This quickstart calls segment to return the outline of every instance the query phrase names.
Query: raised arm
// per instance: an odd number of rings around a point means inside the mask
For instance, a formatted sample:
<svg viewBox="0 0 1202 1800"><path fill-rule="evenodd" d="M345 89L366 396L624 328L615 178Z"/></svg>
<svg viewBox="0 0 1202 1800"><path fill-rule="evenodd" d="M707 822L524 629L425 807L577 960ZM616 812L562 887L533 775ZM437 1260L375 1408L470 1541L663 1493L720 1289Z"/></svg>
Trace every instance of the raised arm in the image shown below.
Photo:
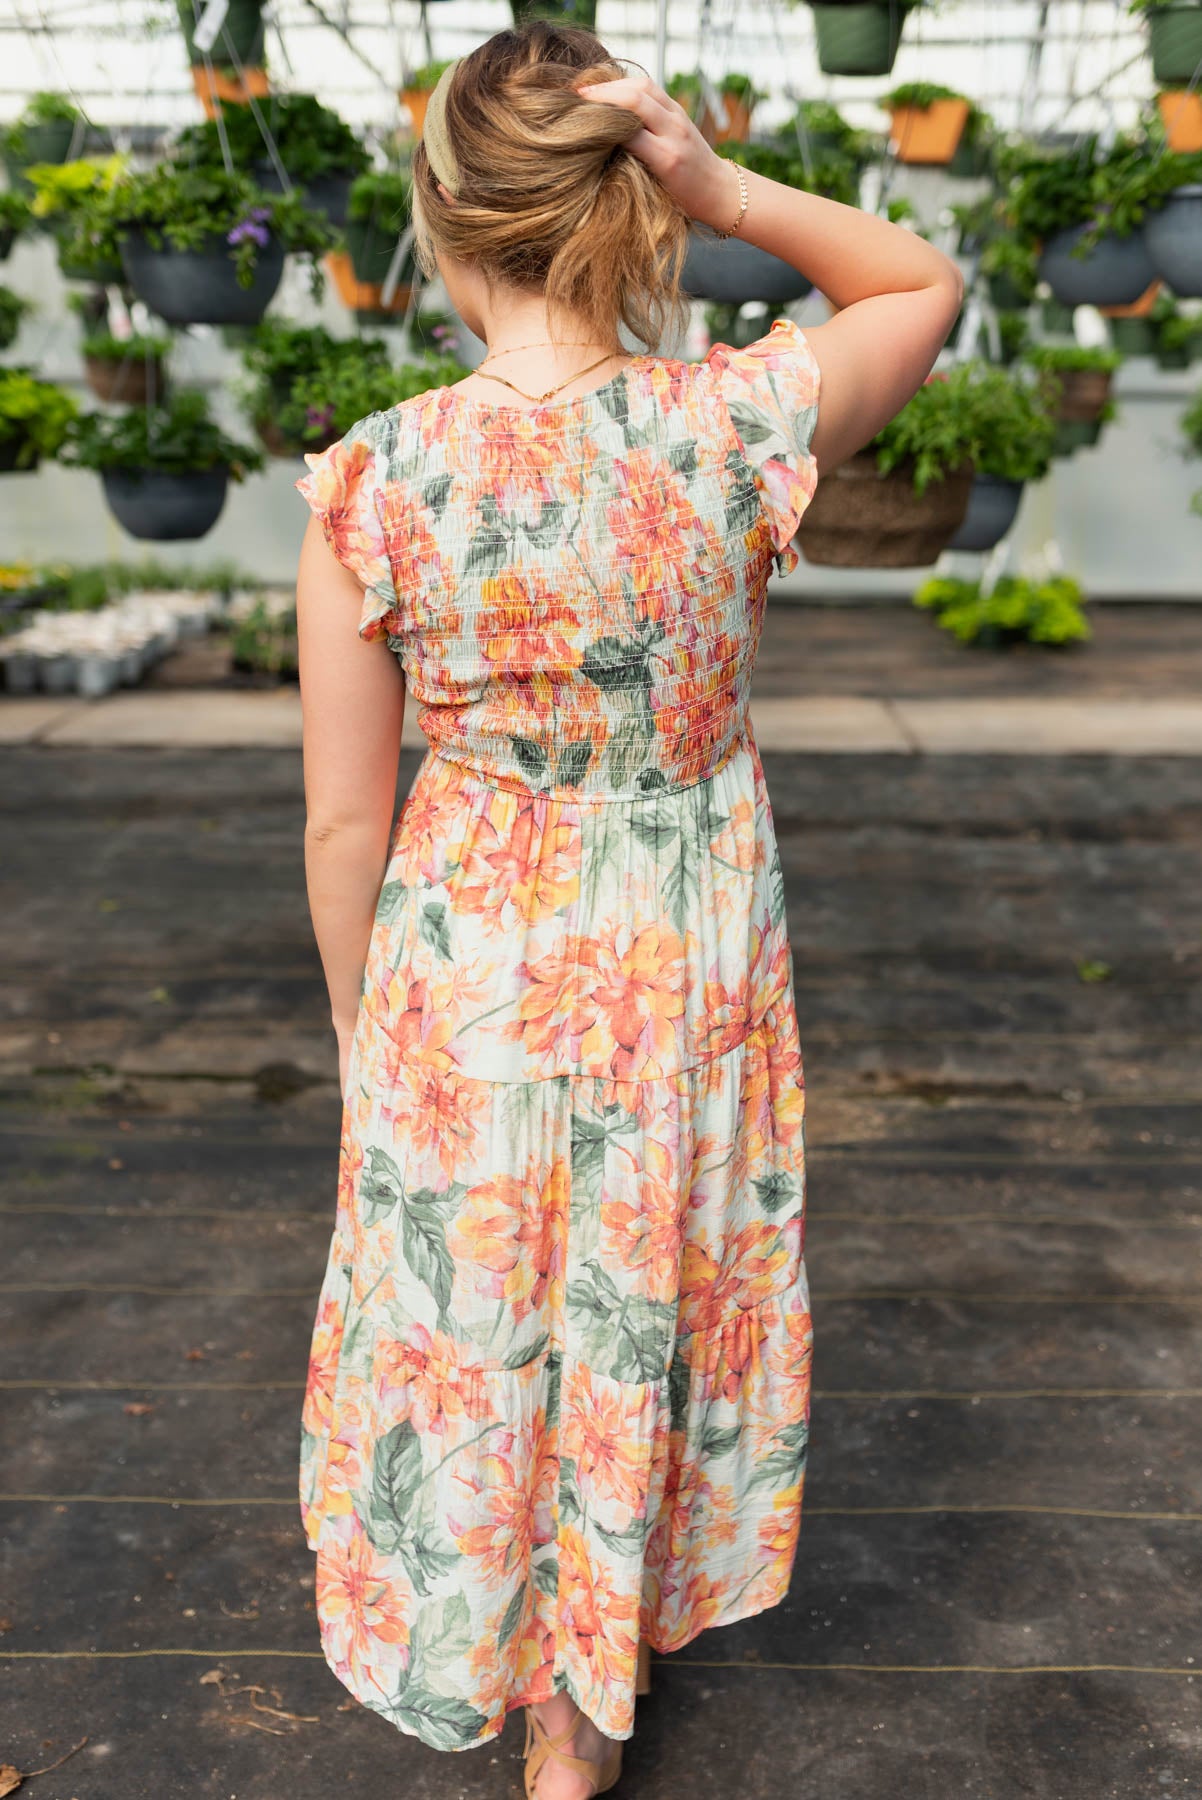
<svg viewBox="0 0 1202 1800"><path fill-rule="evenodd" d="M333 554L316 519L310 520L303 542L298 573L297 600L306 820L304 843L309 908L329 991L343 1091L364 971L394 818L405 686L399 662L385 641L366 642L357 634L365 588Z"/></svg>
<svg viewBox="0 0 1202 1800"><path fill-rule="evenodd" d="M821 372L821 398L812 446L819 469L829 468L865 445L923 383L952 327L964 293L958 265L915 234L851 207L794 189L744 169L749 201L738 235L799 269L839 310L831 320L805 330ZM679 104L647 76L586 85L577 90L587 101L627 106L644 122L625 147L644 161L690 218L724 231L738 216L740 193L735 167L710 147Z"/></svg>

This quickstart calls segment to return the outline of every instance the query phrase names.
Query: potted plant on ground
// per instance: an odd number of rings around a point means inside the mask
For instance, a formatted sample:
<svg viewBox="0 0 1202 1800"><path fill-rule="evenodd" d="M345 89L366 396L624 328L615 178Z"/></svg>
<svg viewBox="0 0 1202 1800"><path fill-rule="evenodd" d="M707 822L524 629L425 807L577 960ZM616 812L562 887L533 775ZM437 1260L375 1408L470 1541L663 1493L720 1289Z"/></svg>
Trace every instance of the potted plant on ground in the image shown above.
<svg viewBox="0 0 1202 1800"><path fill-rule="evenodd" d="M23 171L33 164L62 163L82 140L86 122L81 112L65 95L52 92L38 92L31 96L18 120L3 133L3 158L14 187L23 187Z"/></svg>
<svg viewBox="0 0 1202 1800"><path fill-rule="evenodd" d="M246 105L250 99L267 97L269 86L265 63L265 36L262 0L230 0L213 42L197 40L205 12L205 0L177 0L178 12L187 47L195 91L210 119L222 102Z"/></svg>
<svg viewBox="0 0 1202 1800"><path fill-rule="evenodd" d="M824 73L838 75L886 75L892 70L900 42L905 17L914 0L811 0L816 35L819 66Z"/></svg>
<svg viewBox="0 0 1202 1800"><path fill-rule="evenodd" d="M263 465L259 451L228 439L211 417L203 393L183 390L161 406L133 408L118 414L91 413L78 420L63 451L63 460L101 473L107 503L121 525L136 539L152 541L192 540L205 535L220 515L230 482Z"/></svg>
<svg viewBox="0 0 1202 1800"><path fill-rule="evenodd" d="M134 333L121 338L105 328L85 333L81 346L89 389L103 402L131 406L144 406L161 401L165 389L164 362L171 341L163 336Z"/></svg>
<svg viewBox="0 0 1202 1800"><path fill-rule="evenodd" d="M0 368L0 473L35 470L42 458L57 456L79 411L72 397L61 387L37 378L28 367Z"/></svg>
<svg viewBox="0 0 1202 1800"><path fill-rule="evenodd" d="M389 367L388 346L379 338L336 338L321 326L299 326L270 318L263 321L242 353L248 379L243 391L244 405L257 433L269 453L277 457L299 457L305 450L321 450L343 434L323 424L326 403L311 419L309 401L303 396L333 385L334 371L345 362L384 371ZM299 384L304 384L302 399L294 402L293 395Z"/></svg>
<svg viewBox="0 0 1202 1800"><path fill-rule="evenodd" d="M931 378L870 444L820 479L796 538L807 561L828 567L904 567L933 563L965 520L974 476L972 454L980 439L970 389L973 377L968 364Z"/></svg>
<svg viewBox="0 0 1202 1800"><path fill-rule="evenodd" d="M1056 427L1040 392L1027 377L985 364L969 364L961 392L964 417L958 429L976 434L968 447L975 472L965 518L948 545L949 550L986 551L1000 541L1013 526L1025 484L1045 478L1051 463Z"/></svg>
<svg viewBox="0 0 1202 1800"><path fill-rule="evenodd" d="M1117 351L1070 345L1037 344L1027 350L1024 361L1034 369L1047 408L1056 423L1054 454L1064 456L1076 449L1097 444L1103 424L1115 416L1111 392L1113 376L1122 359Z"/></svg>
<svg viewBox="0 0 1202 1800"><path fill-rule="evenodd" d="M56 241L59 269L64 279L86 281L96 284L118 284L125 278L116 248L104 245L98 234L98 207L127 168L126 158L115 155L80 158L62 163L33 165L26 171L32 194L31 211L34 219L43 222Z"/></svg>
<svg viewBox="0 0 1202 1800"><path fill-rule="evenodd" d="M1026 642L1047 646L1061 646L1089 639L1092 633L1082 608L1082 591L1078 583L1065 575L1033 580L1019 576L1002 576L991 590L984 591L981 583L937 576L922 584L913 596L915 606L934 613L936 624L966 644L998 648Z"/></svg>
<svg viewBox="0 0 1202 1800"><path fill-rule="evenodd" d="M1169 153L1151 160L1141 187L1141 196L1147 209L1143 233L1146 247L1156 274L1165 280L1179 297L1202 297L1202 151L1187 154Z"/></svg>
<svg viewBox="0 0 1202 1800"><path fill-rule="evenodd" d="M692 297L726 303L761 301L778 306L803 297L811 291L809 279L787 262L738 237L720 238L692 229L681 277L683 290ZM855 205L859 179L852 164L832 156L810 162L809 168L796 149L786 150L769 144L727 142L718 146L718 155L790 186Z"/></svg>
<svg viewBox="0 0 1202 1800"><path fill-rule="evenodd" d="M1202 61L1202 9L1197 0L1130 0L1130 11L1143 16L1147 24L1153 72L1156 82L1168 85L1176 83L1193 84Z"/></svg>
<svg viewBox="0 0 1202 1800"><path fill-rule="evenodd" d="M33 309L32 304L5 286L0 286L0 351L9 349L17 337L22 321Z"/></svg>
<svg viewBox="0 0 1202 1800"><path fill-rule="evenodd" d="M1127 305L1139 299L1156 275L1140 229L1146 207L1148 174L1152 160L1145 145L1121 138L1104 154L1093 137L1068 152L1045 154L1022 149L1003 158L1003 174L1008 179L1007 216L1019 238L1038 253L1037 271L1062 304Z"/></svg>
<svg viewBox="0 0 1202 1800"><path fill-rule="evenodd" d="M103 217L103 240L118 248L126 276L138 297L167 323L252 324L261 318L280 281L286 252L311 258L315 292L320 292L320 271L313 259L334 240L329 226L305 208L299 196L268 195L245 175L205 165L188 165L171 161L119 180L97 206Z"/></svg>
<svg viewBox="0 0 1202 1800"><path fill-rule="evenodd" d="M334 251L326 261L340 298L361 321L382 320L408 309L416 267L412 251L403 258L395 291L386 305L384 292L401 236L410 222L411 183L408 174L398 169L369 171L357 178L350 191L344 251Z"/></svg>
<svg viewBox="0 0 1202 1800"><path fill-rule="evenodd" d="M256 111L235 104L223 103L220 128L216 119L184 131L178 141L175 160L223 167L222 130L235 166L251 175L264 191L275 194L283 193L283 181L267 150L264 129L269 133L277 157L291 185L301 189L306 205L337 227L345 224L350 186L369 166L369 155L350 127L333 111L308 94L273 95Z"/></svg>
<svg viewBox="0 0 1202 1800"><path fill-rule="evenodd" d="M14 190L0 191L0 261L7 260L18 237L27 230L32 222L32 215L28 201L24 195Z"/></svg>
<svg viewBox="0 0 1202 1800"><path fill-rule="evenodd" d="M400 96L409 113L414 136L419 138L424 127L425 114L430 94L449 65L447 59L428 62L415 68L405 77Z"/></svg>
<svg viewBox="0 0 1202 1800"><path fill-rule="evenodd" d="M685 111L708 143L717 144L725 119L725 107L720 113L716 111L711 96L715 93L712 84L707 85L700 70L678 72L671 76L666 85L666 91Z"/></svg>
<svg viewBox="0 0 1202 1800"><path fill-rule="evenodd" d="M891 115L890 140L897 159L903 163L947 166L951 162L974 109L968 98L938 83L912 82L896 86L880 103Z"/></svg>
<svg viewBox="0 0 1202 1800"><path fill-rule="evenodd" d="M230 634L231 666L241 685L263 686L296 681L298 677L298 644L296 607L276 608L261 597L244 615L233 622Z"/></svg>

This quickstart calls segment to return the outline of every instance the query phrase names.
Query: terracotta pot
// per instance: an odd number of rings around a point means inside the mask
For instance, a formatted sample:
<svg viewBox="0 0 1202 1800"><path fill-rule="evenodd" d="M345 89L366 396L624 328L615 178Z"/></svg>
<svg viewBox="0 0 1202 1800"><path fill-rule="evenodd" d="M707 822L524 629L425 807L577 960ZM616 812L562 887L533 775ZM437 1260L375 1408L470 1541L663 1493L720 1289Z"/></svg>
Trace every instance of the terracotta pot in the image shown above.
<svg viewBox="0 0 1202 1800"><path fill-rule="evenodd" d="M824 566L893 568L930 565L935 562L965 520L974 479L973 465L966 463L939 482L932 483L921 496L914 492L911 465L903 464L886 475L878 470L874 450L860 451L819 481L815 495L802 520L796 540L807 562Z"/></svg>
<svg viewBox="0 0 1202 1800"><path fill-rule="evenodd" d="M1126 306L1105 306L1098 308L1105 316L1118 319L1141 319L1150 315L1160 291L1162 283L1159 277L1152 281L1136 301Z"/></svg>
<svg viewBox="0 0 1202 1800"><path fill-rule="evenodd" d="M751 109L741 97L730 93L722 93L725 122L718 127L715 136L715 142L745 142L749 139L751 128Z"/></svg>
<svg viewBox="0 0 1202 1800"><path fill-rule="evenodd" d="M363 281L356 278L353 264L349 252L330 252L325 259L325 266L333 281L340 300L358 315L384 319L404 314L408 307L412 289L412 284L398 283L390 305L386 306L383 301L383 283Z"/></svg>
<svg viewBox="0 0 1202 1800"><path fill-rule="evenodd" d="M1165 90L1156 94L1157 104L1164 127L1169 149L1176 153L1190 153L1202 150L1202 94L1195 91Z"/></svg>
<svg viewBox="0 0 1202 1800"><path fill-rule="evenodd" d="M1059 385L1059 398L1055 415L1058 421L1069 423L1093 423L1098 420L1110 396L1113 376L1106 370L1084 369L1065 369L1052 372Z"/></svg>
<svg viewBox="0 0 1202 1800"><path fill-rule="evenodd" d="M948 165L953 158L968 120L970 109L967 99L938 99L927 107L899 106L892 109L891 137L898 161L909 164Z"/></svg>
<svg viewBox="0 0 1202 1800"><path fill-rule="evenodd" d="M424 121L431 90L406 88L401 90L400 98L409 112L414 136L420 137L424 127Z"/></svg>
<svg viewBox="0 0 1202 1800"><path fill-rule="evenodd" d="M139 354L128 358L105 358L86 355L85 360L86 377L89 388L102 402L132 406L144 406L161 401L165 386L162 361L156 357L149 361Z"/></svg>
<svg viewBox="0 0 1202 1800"><path fill-rule="evenodd" d="M209 68L200 65L191 67L195 91L208 118L215 119L221 100L246 105L250 98L266 98L270 92L269 79L266 70L260 67L245 67L240 75L225 72L216 67Z"/></svg>

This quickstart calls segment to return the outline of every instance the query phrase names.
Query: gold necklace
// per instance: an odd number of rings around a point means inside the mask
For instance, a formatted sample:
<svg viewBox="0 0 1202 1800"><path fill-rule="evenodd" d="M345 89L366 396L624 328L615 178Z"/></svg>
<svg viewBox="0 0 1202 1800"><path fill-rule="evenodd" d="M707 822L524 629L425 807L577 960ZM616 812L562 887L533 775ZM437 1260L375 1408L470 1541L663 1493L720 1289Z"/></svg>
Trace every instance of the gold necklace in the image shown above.
<svg viewBox="0 0 1202 1800"><path fill-rule="evenodd" d="M508 346L496 351L489 349L485 357L479 366L497 356L538 347L589 347L589 340L570 340L558 345L556 340L544 340L539 342L517 346Z"/></svg>
<svg viewBox="0 0 1202 1800"><path fill-rule="evenodd" d="M485 374L483 378L498 381L536 404L546 400L580 377L614 356L616 352L609 352L554 386L538 394L531 394L505 378L491 373ZM483 365L478 365L474 373L481 373Z"/></svg>

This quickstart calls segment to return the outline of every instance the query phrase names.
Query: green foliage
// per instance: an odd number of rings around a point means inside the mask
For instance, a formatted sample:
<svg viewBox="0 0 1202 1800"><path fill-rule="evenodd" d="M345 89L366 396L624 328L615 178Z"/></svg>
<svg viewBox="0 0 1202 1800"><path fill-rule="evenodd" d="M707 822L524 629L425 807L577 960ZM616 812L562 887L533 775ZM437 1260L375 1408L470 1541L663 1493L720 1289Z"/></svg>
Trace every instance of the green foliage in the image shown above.
<svg viewBox="0 0 1202 1800"><path fill-rule="evenodd" d="M60 451L78 414L76 402L63 388L38 378L26 367L0 368L0 443L10 444L15 438L21 446L17 459L18 467L29 467L40 457L52 457Z"/></svg>
<svg viewBox="0 0 1202 1800"><path fill-rule="evenodd" d="M990 645L1022 641L1046 645L1061 645L1089 639L1092 633L1082 608L1082 593L1078 582L1063 576L1037 581L1015 576L1003 576L989 593L983 593L979 582L937 577L924 582L913 596L916 607L933 612L937 624L963 643Z"/></svg>
<svg viewBox="0 0 1202 1800"><path fill-rule="evenodd" d="M23 172L35 192L30 210L37 219L71 219L86 214L90 203L111 189L127 168L127 159L120 155L78 158L59 164L33 164Z"/></svg>
<svg viewBox="0 0 1202 1800"><path fill-rule="evenodd" d="M1012 361L1022 354L1029 344L1029 327L1027 315L1023 312L1001 311L996 316L1003 358L1007 362Z"/></svg>
<svg viewBox="0 0 1202 1800"><path fill-rule="evenodd" d="M993 196L986 196L976 201L954 204L948 210L958 229L958 247L961 254L970 253L986 243L995 227L995 213L996 201Z"/></svg>
<svg viewBox="0 0 1202 1800"><path fill-rule="evenodd" d="M437 386L449 385L465 377L468 370L450 357L429 357L396 367L364 357L342 356L316 374L296 380L291 391L291 409L302 409L310 436L321 435L325 441L341 436L355 423L373 413L391 410L395 405Z"/></svg>
<svg viewBox="0 0 1202 1800"><path fill-rule="evenodd" d="M326 400L314 401L314 395L323 395L337 388L349 369L358 370L360 379L366 379L366 371L378 372L383 380L389 370L388 349L383 340L371 338L336 338L324 328L296 326L269 319L258 327L244 352L244 362L250 377L243 396L250 416L257 423L272 422L291 447L298 449L321 447L339 435L363 413L357 414L340 426L330 423L330 406Z"/></svg>
<svg viewBox="0 0 1202 1800"><path fill-rule="evenodd" d="M1104 961L1096 959L1080 959L1075 965L1078 978L1083 984L1096 984L1109 980L1114 972L1112 966Z"/></svg>
<svg viewBox="0 0 1202 1800"><path fill-rule="evenodd" d="M309 94L275 95L260 102L257 109L275 144L279 158L291 180L301 186L328 174L360 175L370 166L367 152L353 131L338 114ZM254 112L246 105L222 102L222 121L234 166L247 173L270 162L266 141ZM216 119L185 129L177 142L176 159L224 168L220 131Z"/></svg>
<svg viewBox="0 0 1202 1800"><path fill-rule="evenodd" d="M979 265L982 275L1007 278L1025 297L1032 298L1037 284L1036 255L1031 245L1011 237L999 236L987 243L981 253Z"/></svg>
<svg viewBox="0 0 1202 1800"><path fill-rule="evenodd" d="M231 564L225 562L194 567L169 564L150 558L138 563L113 562L80 566L58 563L20 569L0 569L0 592L27 591L30 605L57 611L93 611L126 594L151 588L229 591L236 587L245 589L257 586L256 577L240 574ZM13 577L24 576L19 585Z"/></svg>
<svg viewBox="0 0 1202 1800"><path fill-rule="evenodd" d="M28 229L32 219L32 215L29 203L23 194L10 189L0 192L0 231L8 231L21 232Z"/></svg>
<svg viewBox="0 0 1202 1800"><path fill-rule="evenodd" d="M404 86L412 91L432 91L449 65L448 60L435 60L419 66L412 71L405 79Z"/></svg>
<svg viewBox="0 0 1202 1800"><path fill-rule="evenodd" d="M49 91L38 91L30 97L18 121L18 126L37 126L55 123L74 123L83 116L78 108L65 94Z"/></svg>
<svg viewBox="0 0 1202 1800"><path fill-rule="evenodd" d="M722 76L716 83L721 94L732 96L748 107L754 106L758 101L767 97L765 93L755 87L751 77L743 72L730 71Z"/></svg>
<svg viewBox="0 0 1202 1800"><path fill-rule="evenodd" d="M854 164L844 157L829 153L815 158L808 173L798 147L782 148L769 144L729 141L716 146L717 154L767 178L802 191L812 192L848 205L855 205L858 198L858 176Z"/></svg>
<svg viewBox="0 0 1202 1800"><path fill-rule="evenodd" d="M370 170L358 177L350 189L348 217L359 222L400 222L408 217L411 203L411 180L407 173L398 169Z"/></svg>
<svg viewBox="0 0 1202 1800"><path fill-rule="evenodd" d="M314 258L337 240L328 226L305 208L300 195L276 196L264 192L245 173L227 173L224 168L164 161L144 173L126 174L93 204L96 246L116 256L122 239L135 229L143 233L152 248L185 251L208 250L226 244L241 287L251 286L260 250L272 240L284 250Z"/></svg>
<svg viewBox="0 0 1202 1800"><path fill-rule="evenodd" d="M1039 372L1052 374L1071 371L1092 371L1114 373L1124 360L1120 352L1104 348L1092 348L1074 344L1033 344L1026 353L1024 360Z"/></svg>
<svg viewBox="0 0 1202 1800"><path fill-rule="evenodd" d="M776 135L782 146L796 146L799 133L803 136L820 140L833 151L858 165L868 160L872 150L872 135L852 127L834 105L827 101L801 101L792 116Z"/></svg>
<svg viewBox="0 0 1202 1800"><path fill-rule="evenodd" d="M879 468L886 473L912 459L914 466L914 488L918 495L969 461L978 471L1011 480L1035 480L1045 475L1052 454L1053 424L1035 388L1012 372L981 362L966 362L943 374L932 376L873 441Z"/></svg>
<svg viewBox="0 0 1202 1800"><path fill-rule="evenodd" d="M957 91L936 83L916 81L898 85L881 98L880 104L886 109L905 107L926 110L937 100L961 100L967 97Z"/></svg>
<svg viewBox="0 0 1202 1800"><path fill-rule="evenodd" d="M295 676L298 667L297 616L295 608L276 612L260 599L231 629L230 644L232 659L236 665L252 670L282 676Z"/></svg>
<svg viewBox="0 0 1202 1800"><path fill-rule="evenodd" d="M124 470L184 474L225 467L233 479L240 481L247 472L262 466L263 459L258 449L229 440L212 418L204 394L186 390L176 393L159 406L132 408L119 413L89 413L78 419L61 458L74 465L99 471Z"/></svg>
<svg viewBox="0 0 1202 1800"><path fill-rule="evenodd" d="M1096 136L1088 136L1074 150L1052 153L1034 151L1028 146L1001 153L1000 172L1008 185L1007 218L1024 242L1034 245L1063 230L1085 226L1077 254L1085 255L1104 236L1127 237L1140 225L1147 211L1162 204L1177 187L1202 180L1202 152L1188 154L1158 153L1142 138L1121 135L1107 151L1101 151Z"/></svg>
<svg viewBox="0 0 1202 1800"><path fill-rule="evenodd" d="M134 333L124 339L106 329L86 333L82 339L81 348L84 355L96 359L110 361L143 360L148 357L163 358L168 352L172 341L166 336Z"/></svg>
<svg viewBox="0 0 1202 1800"><path fill-rule="evenodd" d="M1187 453L1191 456L1202 456L1202 390L1193 399L1182 415L1180 422L1181 429L1187 445ZM1190 504L1191 511L1202 516L1202 490L1192 497Z"/></svg>
<svg viewBox="0 0 1202 1800"><path fill-rule="evenodd" d="M33 309L32 304L5 286L0 286L0 349L7 349L15 340L22 321Z"/></svg>

